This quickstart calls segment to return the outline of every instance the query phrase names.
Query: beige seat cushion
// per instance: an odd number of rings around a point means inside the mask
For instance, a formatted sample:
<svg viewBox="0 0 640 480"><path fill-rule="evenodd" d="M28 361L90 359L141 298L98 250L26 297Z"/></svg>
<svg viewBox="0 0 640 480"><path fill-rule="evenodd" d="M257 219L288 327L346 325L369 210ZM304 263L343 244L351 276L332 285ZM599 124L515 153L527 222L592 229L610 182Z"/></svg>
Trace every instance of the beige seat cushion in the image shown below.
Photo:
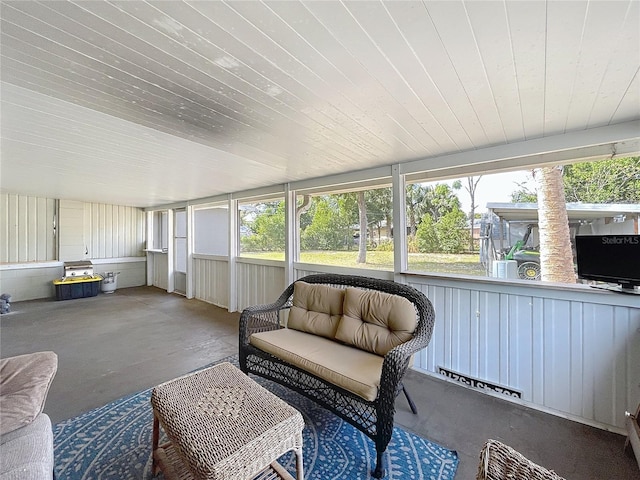
<svg viewBox="0 0 640 480"><path fill-rule="evenodd" d="M254 346L327 381L343 388L369 401L375 400L378 394L383 361L382 357L314 335L290 329L282 329L274 331L264 332L251 335L250 343Z"/></svg>
<svg viewBox="0 0 640 480"><path fill-rule="evenodd" d="M343 315L336 332L335 338L347 344L352 345L372 353L384 356L393 348L411 339L417 325L416 312L412 303L403 297L382 292L364 290L356 288L346 288Z"/></svg>
<svg viewBox="0 0 640 480"><path fill-rule="evenodd" d="M53 352L45 351L11 357L0 360L0 435L4 435L29 424L42 412L50 386L57 370L58 362L57 355Z"/></svg>
<svg viewBox="0 0 640 480"><path fill-rule="evenodd" d="M344 289L337 288L324 285L309 284L298 280L294 285L294 294L287 324L288 328L314 334L333 339L343 311Z"/></svg>

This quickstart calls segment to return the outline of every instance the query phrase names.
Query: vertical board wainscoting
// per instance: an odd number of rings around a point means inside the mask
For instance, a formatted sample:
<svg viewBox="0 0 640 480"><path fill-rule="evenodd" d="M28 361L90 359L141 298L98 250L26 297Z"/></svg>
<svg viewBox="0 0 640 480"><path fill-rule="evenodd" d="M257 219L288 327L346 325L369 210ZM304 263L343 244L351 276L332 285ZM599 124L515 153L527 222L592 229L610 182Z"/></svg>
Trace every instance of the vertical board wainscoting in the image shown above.
<svg viewBox="0 0 640 480"><path fill-rule="evenodd" d="M285 282L285 271L284 262L246 258L238 258L236 263L238 292L237 307L238 311L242 311L245 308L254 305L272 303L282 294L286 287Z"/></svg>
<svg viewBox="0 0 640 480"><path fill-rule="evenodd" d="M48 198L43 198L21 195L0 193L0 218L5 220L0 226L0 264L56 261L56 241L54 228L56 211L56 200Z"/></svg>
<svg viewBox="0 0 640 480"><path fill-rule="evenodd" d="M228 308L229 302L229 265L228 258L224 256L219 256L194 254L194 296L198 299L224 308Z"/></svg>
<svg viewBox="0 0 640 480"><path fill-rule="evenodd" d="M169 266L168 263L169 259L167 253L157 252L148 252L148 257L147 261L152 263L151 281L151 285L166 290L168 289L168 270Z"/></svg>
<svg viewBox="0 0 640 480"><path fill-rule="evenodd" d="M142 255L145 239L145 214L141 208L94 203L83 203L83 235L86 251L89 258L104 258L137 257Z"/></svg>
<svg viewBox="0 0 640 480"><path fill-rule="evenodd" d="M436 324L431 344L416 357L415 368L436 375L441 374L440 368L480 381L480 389L488 383L508 389L503 395L521 394L521 400L535 407L592 425L622 433L625 420L624 412L636 407L640 399L640 309L631 304L606 304L607 299L614 303L620 297L613 294L604 297L597 292L593 301L586 300L584 293L576 298L570 289L553 291L553 295L547 296L545 290L530 288L531 294L498 292L495 287L484 289L480 282L470 289L467 282L459 287L429 284L428 278L412 277L409 284L426 294L436 309Z"/></svg>

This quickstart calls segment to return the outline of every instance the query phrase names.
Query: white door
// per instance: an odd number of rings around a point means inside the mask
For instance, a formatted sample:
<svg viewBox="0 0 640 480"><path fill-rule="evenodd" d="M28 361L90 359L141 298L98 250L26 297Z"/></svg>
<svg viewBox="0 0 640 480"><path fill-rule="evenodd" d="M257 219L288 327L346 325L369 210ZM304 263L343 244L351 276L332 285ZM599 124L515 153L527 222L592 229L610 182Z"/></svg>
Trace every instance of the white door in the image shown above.
<svg viewBox="0 0 640 480"><path fill-rule="evenodd" d="M173 211L175 215L174 228L174 292L186 295L187 251L187 213L185 209Z"/></svg>

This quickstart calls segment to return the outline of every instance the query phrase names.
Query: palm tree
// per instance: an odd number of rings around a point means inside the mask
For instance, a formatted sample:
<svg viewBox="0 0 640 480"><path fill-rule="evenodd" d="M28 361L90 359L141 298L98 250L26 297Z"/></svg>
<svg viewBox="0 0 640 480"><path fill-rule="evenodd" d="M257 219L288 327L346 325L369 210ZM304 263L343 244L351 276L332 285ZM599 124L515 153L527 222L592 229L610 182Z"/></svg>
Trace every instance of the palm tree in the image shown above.
<svg viewBox="0 0 640 480"><path fill-rule="evenodd" d="M475 203L475 196L478 184L482 177L482 175L476 177L471 176L467 178L467 185L465 188L469 194L470 198L470 211L469 215L470 221L469 251L472 252L474 251L474 236L473 238L475 219L475 210L477 206Z"/></svg>
<svg viewBox="0 0 640 480"><path fill-rule="evenodd" d="M537 185L538 201L538 212L540 239L540 251L541 277L543 281L569 283L575 283L576 279L573 266L573 258L564 191L561 166L537 168L534 172L534 177Z"/></svg>
<svg viewBox="0 0 640 480"><path fill-rule="evenodd" d="M359 212L360 235L359 240L359 250L357 259L357 263L366 263L367 228L368 224L367 219L367 215L365 197L365 191L359 191L357 195L358 208Z"/></svg>
<svg viewBox="0 0 640 480"><path fill-rule="evenodd" d="M406 190L406 200L409 231L409 235L415 237L417 229L417 226L424 213L423 208L423 204L425 197L426 188L419 184L416 183L407 185Z"/></svg>

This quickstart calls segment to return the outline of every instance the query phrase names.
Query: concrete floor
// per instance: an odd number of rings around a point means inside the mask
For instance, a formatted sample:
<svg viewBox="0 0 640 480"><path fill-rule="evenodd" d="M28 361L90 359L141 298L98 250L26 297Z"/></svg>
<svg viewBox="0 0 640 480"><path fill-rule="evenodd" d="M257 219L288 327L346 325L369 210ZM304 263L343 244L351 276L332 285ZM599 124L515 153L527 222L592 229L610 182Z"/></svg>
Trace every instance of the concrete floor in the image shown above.
<svg viewBox="0 0 640 480"><path fill-rule="evenodd" d="M59 355L59 368L49 393L45 409L55 424L121 397L155 385L237 352L238 315L197 300L192 300L151 287L118 289L114 294L67 301L41 300L13 303L11 313L0 316L0 356L5 357L42 350L53 350ZM569 479L640 479L640 471L633 455L623 452L625 437L534 410L410 370L405 383L419 409L417 417L411 413L403 396L398 397L396 423L408 430L458 452L461 459L456 479L475 479L480 449L487 438L494 438L510 445L532 460Z"/></svg>

